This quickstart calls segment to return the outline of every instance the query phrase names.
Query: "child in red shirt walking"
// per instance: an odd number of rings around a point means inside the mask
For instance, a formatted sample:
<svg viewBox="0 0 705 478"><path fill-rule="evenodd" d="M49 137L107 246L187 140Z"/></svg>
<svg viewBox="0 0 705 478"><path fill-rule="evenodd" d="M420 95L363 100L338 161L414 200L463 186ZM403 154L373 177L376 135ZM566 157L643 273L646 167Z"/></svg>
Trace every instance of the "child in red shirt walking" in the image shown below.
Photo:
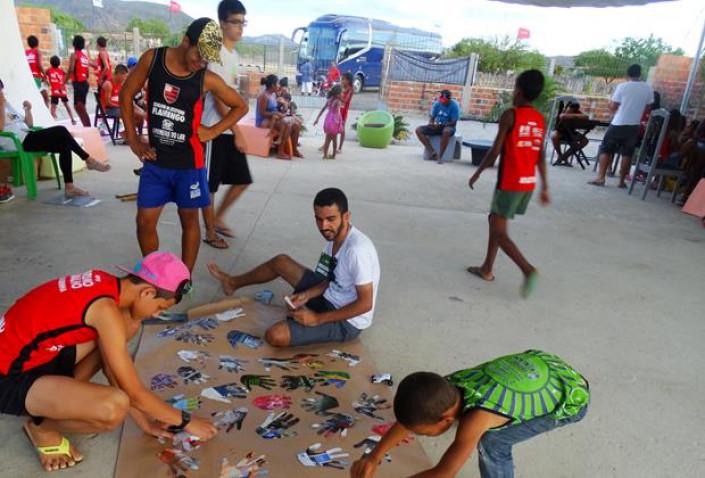
<svg viewBox="0 0 705 478"><path fill-rule="evenodd" d="M545 153L543 147L545 130L543 115L531 106L531 102L537 99L541 93L544 83L543 74L537 70L526 70L517 78L513 95L513 107L504 111L500 118L499 129L493 145L474 174L469 180L469 186L472 190L482 172L487 168L492 166L501 152L497 184L492 203L489 219L489 237L487 254L482 265L468 267L467 271L487 281L494 281L493 268L497 253L500 248L518 265L524 275L524 280L520 293L525 299L533 292L538 276L536 268L528 262L508 235L508 220L513 219L516 214L524 214L527 208L536 184L536 167L538 166L541 182L540 202L543 206L550 202L546 174Z"/></svg>
<svg viewBox="0 0 705 478"><path fill-rule="evenodd" d="M51 68L47 70L47 76L51 92L51 106L50 111L53 118L57 119L56 111L59 100L63 103L66 109L72 124L77 125L71 108L68 102L67 93L65 85L66 81L65 79L66 75L65 71L61 67L61 61L59 57L55 55L50 60Z"/></svg>

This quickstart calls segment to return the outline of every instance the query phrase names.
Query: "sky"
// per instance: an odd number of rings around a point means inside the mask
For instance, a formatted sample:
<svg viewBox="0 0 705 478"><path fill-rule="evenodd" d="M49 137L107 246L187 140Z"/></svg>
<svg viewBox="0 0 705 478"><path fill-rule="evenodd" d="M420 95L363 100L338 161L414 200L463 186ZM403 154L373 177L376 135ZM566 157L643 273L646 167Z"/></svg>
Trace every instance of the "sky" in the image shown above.
<svg viewBox="0 0 705 478"><path fill-rule="evenodd" d="M531 35L528 45L546 55L574 55L584 50L614 46L617 41L627 36L646 37L651 33L675 47L682 47L690 57L696 50L699 37L705 23L705 0L679 0L632 7L608 8L545 8L508 4L486 0L445 0L435 9L428 0L356 0L347 2L318 0L275 0L257 1L243 0L248 12L248 25L244 35L253 36L278 33L290 36L295 28L306 25L321 15L328 13L345 14L382 19L403 26L415 27L440 33L445 46L450 46L464 37L489 37L509 35L514 37L519 27L530 29ZM178 0L185 12L193 17L208 16L216 19L218 0ZM159 0L154 2L168 4L168 0Z"/></svg>

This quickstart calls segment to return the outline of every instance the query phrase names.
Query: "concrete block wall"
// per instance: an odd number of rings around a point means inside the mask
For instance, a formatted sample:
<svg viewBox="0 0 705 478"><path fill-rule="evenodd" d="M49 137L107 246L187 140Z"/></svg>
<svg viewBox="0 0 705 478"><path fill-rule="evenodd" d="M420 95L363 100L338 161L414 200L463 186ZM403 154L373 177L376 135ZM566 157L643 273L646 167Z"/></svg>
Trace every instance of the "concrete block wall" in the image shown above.
<svg viewBox="0 0 705 478"><path fill-rule="evenodd" d="M463 85L450 85L438 83L424 83L404 81L390 81L385 88L385 100L390 110L396 112L412 112L416 113L420 112L425 113L429 112L434 99L440 90L447 89L451 91L453 96L458 102L462 104L463 92Z"/></svg>

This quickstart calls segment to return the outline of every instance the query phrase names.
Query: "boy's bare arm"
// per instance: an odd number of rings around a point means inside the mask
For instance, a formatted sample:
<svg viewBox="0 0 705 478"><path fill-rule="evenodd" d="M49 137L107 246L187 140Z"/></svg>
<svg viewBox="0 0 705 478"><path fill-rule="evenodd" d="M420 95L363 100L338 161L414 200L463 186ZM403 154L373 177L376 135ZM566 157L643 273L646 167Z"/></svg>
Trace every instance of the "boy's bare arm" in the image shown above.
<svg viewBox="0 0 705 478"><path fill-rule="evenodd" d="M369 455L364 456L352 464L350 478L372 478L375 474L379 465L384 458L385 454L395 447L411 433L399 423L395 423L384 435L379 443Z"/></svg>
<svg viewBox="0 0 705 478"><path fill-rule="evenodd" d="M249 106L237 91L226 84L222 78L216 74L210 71L205 72L204 86L205 90L212 93L216 101L221 101L225 107L229 109L219 122L209 128L204 128L199 135L201 141L208 141L218 136L227 130L232 128L236 123L246 115L249 110Z"/></svg>
<svg viewBox="0 0 705 478"><path fill-rule="evenodd" d="M479 167L469 181L470 188L473 189L475 183L483 171L494 164L502 149L502 147L508 133L510 132L514 125L514 109L508 109L503 112L500 118L498 131L492 146L485 156Z"/></svg>
<svg viewBox="0 0 705 478"><path fill-rule="evenodd" d="M461 470L476 448L483 434L489 429L507 422L507 419L490 412L478 409L464 415L459 421L455 439L451 445L446 451L437 465L431 469L412 476L411 478L453 478Z"/></svg>
<svg viewBox="0 0 705 478"><path fill-rule="evenodd" d="M123 122L127 141L133 153L141 160L152 160L156 159L156 153L149 145L142 143L140 139L137 135L134 119L134 107L133 98L144 86L149 74L150 67L154 57L154 50L149 50L140 57L137 65L134 69L127 77L119 93L119 99L121 114L121 118Z"/></svg>

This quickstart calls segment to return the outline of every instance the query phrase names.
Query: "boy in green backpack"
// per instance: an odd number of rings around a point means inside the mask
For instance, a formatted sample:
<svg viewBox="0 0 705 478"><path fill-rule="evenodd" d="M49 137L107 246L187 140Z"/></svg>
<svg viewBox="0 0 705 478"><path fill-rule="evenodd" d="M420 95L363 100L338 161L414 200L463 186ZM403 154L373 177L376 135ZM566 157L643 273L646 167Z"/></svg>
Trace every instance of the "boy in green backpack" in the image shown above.
<svg viewBox="0 0 705 478"><path fill-rule="evenodd" d="M373 451L354 463L351 470L351 478L370 478L374 476L381 461L387 453L411 433L427 436L438 436L444 433L457 421L458 425L455 440L435 467L416 474L412 478L456 477L474 450L478 449L481 478L510 478L514 476L512 453L512 445L557 428L581 420L587 412L590 394L587 380L559 357L536 350L530 350L523 353L504 356L472 368L459 371L445 377L429 372L416 372L406 377L400 384L394 399L394 411L397 422L384 436Z"/></svg>

